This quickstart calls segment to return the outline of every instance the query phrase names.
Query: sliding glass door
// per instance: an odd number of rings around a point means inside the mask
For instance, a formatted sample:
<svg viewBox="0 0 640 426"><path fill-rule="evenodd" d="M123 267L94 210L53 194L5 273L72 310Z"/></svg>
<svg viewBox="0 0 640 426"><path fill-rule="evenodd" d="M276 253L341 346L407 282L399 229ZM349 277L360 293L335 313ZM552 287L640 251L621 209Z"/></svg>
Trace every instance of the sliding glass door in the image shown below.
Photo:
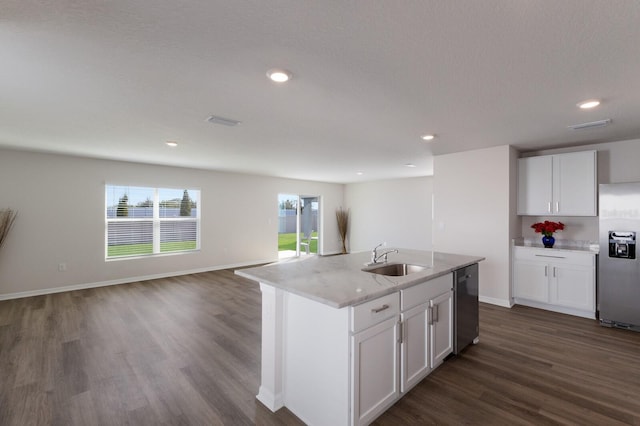
<svg viewBox="0 0 640 426"><path fill-rule="evenodd" d="M279 212L278 246L279 258L283 258L318 254L319 232L319 197L315 196L307 196L288 194L279 194L278 200Z"/></svg>

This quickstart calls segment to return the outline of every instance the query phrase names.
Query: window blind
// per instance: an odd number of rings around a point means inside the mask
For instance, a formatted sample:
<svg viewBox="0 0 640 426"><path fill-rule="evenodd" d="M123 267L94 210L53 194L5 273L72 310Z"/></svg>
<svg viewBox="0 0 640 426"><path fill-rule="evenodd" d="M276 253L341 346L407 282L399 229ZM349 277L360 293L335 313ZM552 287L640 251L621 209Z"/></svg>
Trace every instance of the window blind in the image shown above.
<svg viewBox="0 0 640 426"><path fill-rule="evenodd" d="M200 249L200 191L196 189L153 188L116 185L106 185L106 259L130 256L139 256L196 250Z"/></svg>

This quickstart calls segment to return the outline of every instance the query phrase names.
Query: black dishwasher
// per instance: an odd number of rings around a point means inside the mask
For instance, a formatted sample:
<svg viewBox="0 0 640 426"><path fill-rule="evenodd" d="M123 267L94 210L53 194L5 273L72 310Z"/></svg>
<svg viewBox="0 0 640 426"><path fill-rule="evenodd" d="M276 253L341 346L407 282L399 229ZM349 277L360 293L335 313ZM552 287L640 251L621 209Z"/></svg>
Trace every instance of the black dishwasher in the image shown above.
<svg viewBox="0 0 640 426"><path fill-rule="evenodd" d="M454 271L454 346L453 353L458 354L467 346L473 343L477 343L479 338L479 300L478 265L477 263Z"/></svg>

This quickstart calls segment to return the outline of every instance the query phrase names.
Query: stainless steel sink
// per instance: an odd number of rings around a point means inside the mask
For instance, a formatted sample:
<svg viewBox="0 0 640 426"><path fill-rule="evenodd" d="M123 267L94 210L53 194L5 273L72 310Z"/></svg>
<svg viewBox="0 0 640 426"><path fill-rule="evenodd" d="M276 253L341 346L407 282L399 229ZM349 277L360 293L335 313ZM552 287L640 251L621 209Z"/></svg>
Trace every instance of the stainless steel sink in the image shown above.
<svg viewBox="0 0 640 426"><path fill-rule="evenodd" d="M385 263L378 266L373 265L362 270L366 272L388 276L404 276L418 272L428 269L428 267L418 265L402 263Z"/></svg>

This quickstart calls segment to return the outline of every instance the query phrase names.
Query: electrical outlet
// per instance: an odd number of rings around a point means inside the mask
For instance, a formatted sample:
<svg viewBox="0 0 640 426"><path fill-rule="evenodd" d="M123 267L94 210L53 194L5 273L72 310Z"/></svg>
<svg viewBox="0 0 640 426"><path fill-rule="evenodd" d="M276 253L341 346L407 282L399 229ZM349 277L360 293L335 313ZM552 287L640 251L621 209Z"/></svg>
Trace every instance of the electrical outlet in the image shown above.
<svg viewBox="0 0 640 426"><path fill-rule="evenodd" d="M59 272L63 272L67 270L67 266L66 263L59 263L58 266L58 270Z"/></svg>

